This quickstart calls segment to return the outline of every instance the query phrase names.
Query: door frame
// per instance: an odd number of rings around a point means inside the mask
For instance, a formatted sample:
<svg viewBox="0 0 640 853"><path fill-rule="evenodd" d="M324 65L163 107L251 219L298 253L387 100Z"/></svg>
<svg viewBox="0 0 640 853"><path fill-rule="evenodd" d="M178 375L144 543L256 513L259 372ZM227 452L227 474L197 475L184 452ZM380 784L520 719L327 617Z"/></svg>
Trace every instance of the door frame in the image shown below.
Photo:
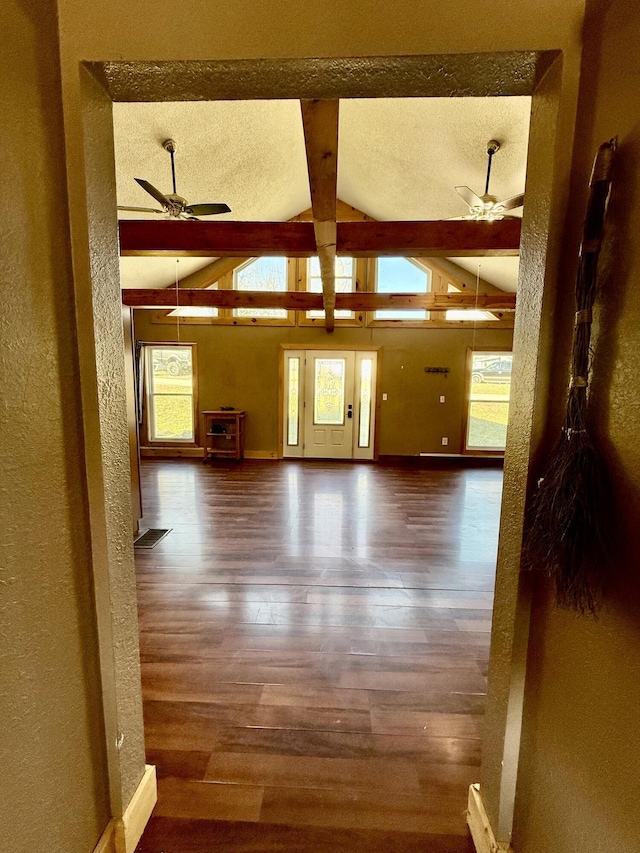
<svg viewBox="0 0 640 853"><path fill-rule="evenodd" d="M483 799L499 840L509 840L513 821L528 648L530 593L519 574L525 505L548 414L555 300L567 234L561 228L567 207L580 70L580 46L574 17L565 16L540 50L537 31L517 42L529 50L513 51L513 34L483 42L485 53L468 54L468 41L453 39L441 20L429 46L442 43L448 54L304 57L293 59L252 58L241 45L231 59L217 61L195 60L181 42L166 62L162 48L145 60L157 34L152 28L142 48L135 50L135 39L120 51L109 51L107 36L83 43L84 30L62 25L61 71L72 256L78 333L77 339L85 453L86 487L102 691L111 813L120 818L144 769L144 753L130 510L125 385L119 281L114 159L111 107L113 101L162 101L170 90L175 100L220 99L476 96L524 94L533 96L527 174L527 209L522 225L520 290L513 349L518 354L517 403L512 410L506 458L487 707L481 774ZM118 52L119 62L104 62L103 56Z"/></svg>
<svg viewBox="0 0 640 853"><path fill-rule="evenodd" d="M371 459L361 459L353 458L342 461L353 462L377 462L379 455L379 422L382 398L380 381L383 347L379 346L349 344L305 343L299 344L280 344L278 390L278 459L305 458L301 457L284 456L284 419L285 391L285 356L288 351L298 351L302 352L317 351L346 351L358 353L376 353L376 378L375 397L372 410L373 418L373 454Z"/></svg>

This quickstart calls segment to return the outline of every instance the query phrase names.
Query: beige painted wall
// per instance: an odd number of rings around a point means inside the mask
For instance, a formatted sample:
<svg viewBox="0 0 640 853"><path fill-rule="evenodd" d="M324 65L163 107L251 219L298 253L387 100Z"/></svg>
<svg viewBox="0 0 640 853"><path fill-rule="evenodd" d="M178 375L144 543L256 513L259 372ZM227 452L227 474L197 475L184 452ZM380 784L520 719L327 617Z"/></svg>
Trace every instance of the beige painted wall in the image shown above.
<svg viewBox="0 0 640 853"><path fill-rule="evenodd" d="M610 211L608 264L596 310L594 378L592 388L595 427L614 478L619 522L619 553L614 567L617 574L605 608L597 621L557 610L542 579L535 588L527 683L525 723L513 846L518 853L567 853L571 851L631 853L640 850L637 792L640 781L640 591L638 576L640 497L640 427L637 379L640 369L639 329L640 325L640 130L638 106L640 63L636 41L640 26L640 6L620 0L590 4L574 171L574 192L582 204L577 204L567 231L567 244L576 252L591 162L599 144L617 134L620 144ZM567 299L557 329L557 383L560 399L564 390L567 344L571 336L571 306ZM566 281L574 281L575 263L565 268Z"/></svg>
<svg viewBox="0 0 640 853"><path fill-rule="evenodd" d="M8 852L46 851L91 852L110 817L95 620L91 582L81 413L78 395L78 364L69 237L55 4L46 0L5 0L1 11L3 42L0 77L3 148L8 159L2 191L16 202L2 223L2 311L0 317L2 360L0 490L1 546L0 583L0 850Z"/></svg>
<svg viewBox="0 0 640 853"><path fill-rule="evenodd" d="M453 5L429 0L397 0L392 5L382 0L254 0L235 0L224 4L195 0L182 0L178 9L171 0L156 0L152 17L146 4L119 0L104 3L97 0L59 0L64 62L82 60L152 59L156 60L238 58L327 57L479 52L569 48L571 53L578 42L584 0L538 0L534 15L526 0L457 0Z"/></svg>
<svg viewBox="0 0 640 853"><path fill-rule="evenodd" d="M378 429L380 455L416 455L420 453L461 452L465 392L465 370L467 349L474 340L473 330L412 329L356 329L338 328L331 336L321 329L310 328L209 326L181 326L181 340L197 343L199 410L215 409L224 404L247 410L246 433L246 450L278 454L278 405L280 345L287 344L310 348L317 346L382 346L379 386L389 397L381 405ZM135 322L137 339L145 341L176 341L176 326L150 323L149 312L137 311ZM511 349L512 331L478 329L475 334L475 347ZM449 377L424 373L425 366L450 367ZM441 436L450 438L446 451L441 445ZM446 395L446 404L439 404L439 395Z"/></svg>

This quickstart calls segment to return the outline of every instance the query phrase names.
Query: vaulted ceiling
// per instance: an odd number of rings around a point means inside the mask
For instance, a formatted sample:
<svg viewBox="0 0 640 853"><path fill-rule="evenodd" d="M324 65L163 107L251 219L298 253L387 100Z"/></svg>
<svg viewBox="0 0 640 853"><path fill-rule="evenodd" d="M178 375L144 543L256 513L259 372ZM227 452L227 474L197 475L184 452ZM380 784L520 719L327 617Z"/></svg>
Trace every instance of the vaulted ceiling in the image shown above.
<svg viewBox="0 0 640 853"><path fill-rule="evenodd" d="M495 138L502 144L494 159L491 176L491 193L504 199L523 191L525 185L530 101L528 97L363 99L340 101L337 196L343 201L377 220L416 220L445 219L465 215L466 207L453 188L465 184L482 196L486 175L486 143ZM300 102L271 100L161 103L115 103L114 112L117 196L119 205L155 207L155 203L133 179L142 177L166 194L171 191L170 157L161 144L167 137L177 141L176 164L177 192L191 203L226 202L232 211L209 220L285 221L311 207ZM121 275L123 287L163 287L176 281L176 261L168 257L121 258ZM450 258L475 274L479 266L483 278L506 290L516 290L518 258ZM212 262L209 258L180 258L180 278ZM120 218L160 218L153 214L121 212Z"/></svg>

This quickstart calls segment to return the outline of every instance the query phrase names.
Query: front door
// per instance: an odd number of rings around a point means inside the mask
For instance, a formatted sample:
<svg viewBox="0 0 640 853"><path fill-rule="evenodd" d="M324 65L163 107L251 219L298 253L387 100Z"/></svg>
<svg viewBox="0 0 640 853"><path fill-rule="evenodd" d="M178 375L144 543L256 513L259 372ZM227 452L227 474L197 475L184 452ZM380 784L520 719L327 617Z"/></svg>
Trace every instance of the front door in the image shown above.
<svg viewBox="0 0 640 853"><path fill-rule="evenodd" d="M331 459L374 459L375 385L377 355L376 351L332 350L309 350L305 351L284 351L284 405L283 409L284 427L283 456Z"/></svg>
<svg viewBox="0 0 640 853"><path fill-rule="evenodd" d="M315 458L346 459L352 458L353 429L354 351L306 351L306 368L304 408L305 421L304 426L304 456Z"/></svg>

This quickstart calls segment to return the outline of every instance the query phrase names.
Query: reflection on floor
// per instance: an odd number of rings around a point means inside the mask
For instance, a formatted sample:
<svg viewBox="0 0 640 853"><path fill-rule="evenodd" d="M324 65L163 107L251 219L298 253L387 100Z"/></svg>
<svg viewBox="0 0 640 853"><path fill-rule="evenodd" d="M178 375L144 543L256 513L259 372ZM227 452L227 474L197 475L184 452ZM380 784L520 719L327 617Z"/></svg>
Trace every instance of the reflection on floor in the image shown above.
<svg viewBox="0 0 640 853"><path fill-rule="evenodd" d="M498 469L432 470L341 463L251 462L205 466L194 460L151 460L143 465L145 525L173 529L152 551L136 553L148 762L158 765L159 803L138 849L144 853L202 853L212 851L315 851L466 853L473 850L464 819L468 785L478 778L502 475Z"/></svg>

